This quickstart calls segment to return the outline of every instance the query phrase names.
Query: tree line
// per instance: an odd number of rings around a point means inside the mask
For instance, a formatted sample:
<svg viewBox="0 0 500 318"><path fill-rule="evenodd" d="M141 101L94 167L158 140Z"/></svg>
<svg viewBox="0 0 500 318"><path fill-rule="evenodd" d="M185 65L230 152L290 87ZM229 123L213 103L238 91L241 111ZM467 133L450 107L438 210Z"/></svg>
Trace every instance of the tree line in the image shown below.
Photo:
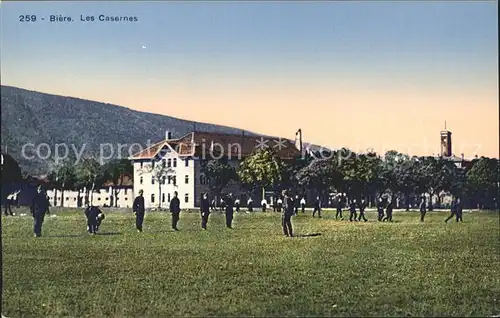
<svg viewBox="0 0 500 318"><path fill-rule="evenodd" d="M329 194L333 192L346 193L349 199L364 199L374 200L387 195L394 195L400 198L407 209L423 195L427 195L437 199L435 204L440 205L444 194L462 198L463 205L476 208L496 208L499 191L499 160L495 158L480 157L465 163L464 167L458 167L451 161L441 157L425 156L409 156L393 150L386 152L383 157L374 152L358 154L344 148L330 152L317 153L304 157L282 160L273 148L265 148L257 151L237 164L231 164L226 157L216 160L202 160L201 169L214 197L220 195L230 182L238 182L248 192L264 195L265 191L272 191L278 194L284 189L290 189L301 195L310 190L327 202ZM111 181L116 185L122 185L126 176L133 177L133 168L128 159L112 160L102 165L93 158L84 158L75 165L70 159L54 166L48 177L50 187L63 192L67 190L84 191L85 202L92 202L92 190L101 188L106 181ZM167 177L175 173L173 168L158 163L148 170L157 182L159 190ZM119 189L115 189L114 198L115 205Z"/></svg>
<svg viewBox="0 0 500 318"><path fill-rule="evenodd" d="M499 191L499 159L483 157L463 162L465 166L459 167L447 158L428 156L409 156L393 150L386 152L383 157L374 152L357 154L345 148L339 150L313 154L305 158L298 158L291 160L282 160L271 147L256 152L235 166L230 165L226 159L209 160L203 165L205 174L210 179L212 188L217 195L232 180L239 181L246 189L255 193L260 189L263 197L265 191L273 191L278 195L282 189L290 189L301 195L308 191L312 191L321 197L324 202L328 202L329 193L345 193L349 199L368 199L372 201L387 195L400 197L407 210L411 204L416 204L423 194L437 199L435 204L440 205L443 196L448 195L461 198L462 202L469 207L491 209L496 208Z"/></svg>

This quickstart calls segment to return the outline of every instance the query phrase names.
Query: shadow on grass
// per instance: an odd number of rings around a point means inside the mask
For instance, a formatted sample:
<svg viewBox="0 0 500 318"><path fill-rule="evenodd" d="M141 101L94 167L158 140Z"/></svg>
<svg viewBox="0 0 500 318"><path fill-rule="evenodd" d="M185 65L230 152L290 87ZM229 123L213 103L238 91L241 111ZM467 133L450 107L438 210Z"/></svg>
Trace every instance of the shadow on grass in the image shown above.
<svg viewBox="0 0 500 318"><path fill-rule="evenodd" d="M313 237L320 236L323 234L319 233L312 233L308 234L305 234L293 235L298 238L309 237Z"/></svg>
<svg viewBox="0 0 500 318"><path fill-rule="evenodd" d="M104 236L120 235L123 233L117 232L105 232L103 233L96 233L97 235Z"/></svg>
<svg viewBox="0 0 500 318"><path fill-rule="evenodd" d="M79 237L83 237L83 235L73 234L64 234L60 235L49 235L45 237L52 238L66 238Z"/></svg>

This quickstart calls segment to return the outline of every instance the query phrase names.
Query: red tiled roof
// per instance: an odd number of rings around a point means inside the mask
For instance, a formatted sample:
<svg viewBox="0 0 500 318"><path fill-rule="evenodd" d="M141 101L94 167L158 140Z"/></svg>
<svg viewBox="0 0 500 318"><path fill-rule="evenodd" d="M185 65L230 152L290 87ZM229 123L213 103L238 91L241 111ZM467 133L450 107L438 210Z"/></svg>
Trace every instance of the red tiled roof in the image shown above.
<svg viewBox="0 0 500 318"><path fill-rule="evenodd" d="M217 133L199 132L192 132L178 139L168 140L164 140L133 156L132 159L150 159L157 155L163 147L169 146L182 156L193 156L210 158L211 154L217 156L222 150L225 155L233 158L246 157L250 155L258 149L259 144L272 147L277 151L279 156L284 159L290 159L301 155L300 151L296 148L293 142L287 139L282 139L278 137L266 137Z"/></svg>

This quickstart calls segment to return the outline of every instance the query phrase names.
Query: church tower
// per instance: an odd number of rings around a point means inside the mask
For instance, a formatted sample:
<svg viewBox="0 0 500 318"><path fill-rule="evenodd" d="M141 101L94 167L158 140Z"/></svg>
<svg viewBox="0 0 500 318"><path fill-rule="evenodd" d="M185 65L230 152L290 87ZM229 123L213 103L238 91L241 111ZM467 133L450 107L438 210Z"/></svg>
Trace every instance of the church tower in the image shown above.
<svg viewBox="0 0 500 318"><path fill-rule="evenodd" d="M441 137L441 157L451 157L452 155L452 146L451 135L452 133L446 129L446 121L445 123L445 129L440 133Z"/></svg>

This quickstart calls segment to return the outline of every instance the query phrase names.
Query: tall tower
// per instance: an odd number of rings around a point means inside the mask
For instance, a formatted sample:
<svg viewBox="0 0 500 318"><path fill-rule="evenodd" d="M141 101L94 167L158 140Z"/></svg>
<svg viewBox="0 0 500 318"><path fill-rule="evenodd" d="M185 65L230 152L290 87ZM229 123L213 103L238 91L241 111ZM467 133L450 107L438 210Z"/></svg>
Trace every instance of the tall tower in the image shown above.
<svg viewBox="0 0 500 318"><path fill-rule="evenodd" d="M452 155L452 144L451 135L452 133L446 129L446 120L445 123L445 128L444 130L440 132L441 140L441 157L451 157Z"/></svg>

